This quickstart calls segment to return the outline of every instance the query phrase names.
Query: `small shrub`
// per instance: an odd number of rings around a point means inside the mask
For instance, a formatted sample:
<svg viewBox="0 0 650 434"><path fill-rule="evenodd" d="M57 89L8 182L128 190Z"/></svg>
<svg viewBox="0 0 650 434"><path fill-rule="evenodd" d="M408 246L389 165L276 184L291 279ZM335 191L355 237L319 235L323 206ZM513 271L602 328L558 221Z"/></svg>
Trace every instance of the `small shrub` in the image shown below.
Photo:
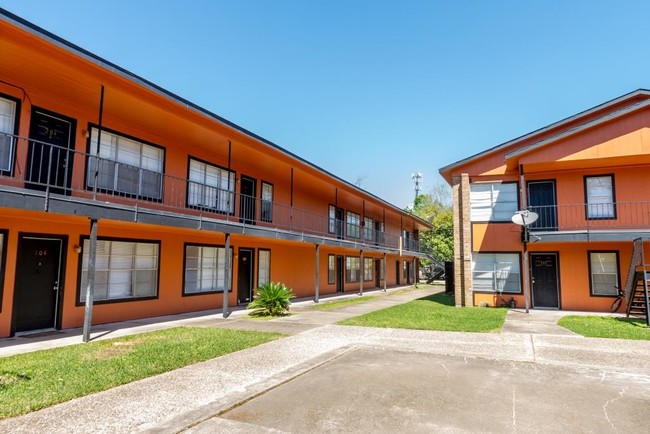
<svg viewBox="0 0 650 434"><path fill-rule="evenodd" d="M296 297L292 290L282 283L278 282L269 282L257 289L253 301L247 305L247 309L255 309L249 314L252 316L282 316L287 314L291 303L290 300Z"/></svg>

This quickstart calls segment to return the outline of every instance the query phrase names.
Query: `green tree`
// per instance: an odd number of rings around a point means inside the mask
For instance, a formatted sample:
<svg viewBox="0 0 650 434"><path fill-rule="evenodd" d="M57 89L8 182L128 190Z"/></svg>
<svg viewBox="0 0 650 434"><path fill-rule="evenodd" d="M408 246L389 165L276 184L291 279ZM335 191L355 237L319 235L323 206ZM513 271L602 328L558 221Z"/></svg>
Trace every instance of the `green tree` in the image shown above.
<svg viewBox="0 0 650 434"><path fill-rule="evenodd" d="M451 206L451 193L449 187L443 184L436 184L430 193L419 195L415 200L411 212L415 215L429 222L433 225L433 229L420 232L419 242L427 252L433 257L439 261L449 261L453 260L453 212ZM425 266L429 265L430 261L424 259L421 265Z"/></svg>

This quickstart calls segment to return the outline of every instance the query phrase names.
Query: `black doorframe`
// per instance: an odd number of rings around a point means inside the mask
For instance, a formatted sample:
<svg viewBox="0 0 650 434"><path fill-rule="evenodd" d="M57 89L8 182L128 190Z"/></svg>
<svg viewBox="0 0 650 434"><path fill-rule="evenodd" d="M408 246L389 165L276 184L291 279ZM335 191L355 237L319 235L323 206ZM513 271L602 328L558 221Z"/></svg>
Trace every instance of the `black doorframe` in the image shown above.
<svg viewBox="0 0 650 434"><path fill-rule="evenodd" d="M343 229L344 225L344 210L341 208L336 207L335 212L335 230L337 238L338 239L343 239L344 237L344 233Z"/></svg>
<svg viewBox="0 0 650 434"><path fill-rule="evenodd" d="M30 140L28 150L26 173L26 187L38 190L46 190L48 184L50 192L60 194L70 195L73 169L76 132L76 119L38 107L32 107L29 135ZM56 136L55 126L62 123L68 123L67 138L63 139L64 143L60 143L51 137ZM49 147L46 143L50 143Z"/></svg>
<svg viewBox="0 0 650 434"><path fill-rule="evenodd" d="M535 252L530 254L530 274L531 290L532 308L545 309L561 309L561 295L559 261L559 252ZM547 268L547 267L554 268L554 280L547 282L539 281L543 275L542 271L536 272L536 268L542 267ZM555 289L555 294L549 294L547 288L544 284L554 283ZM549 265L548 260L552 258L552 265Z"/></svg>
<svg viewBox="0 0 650 434"><path fill-rule="evenodd" d="M400 279L401 269L400 265L401 265L399 260L397 260L396 263L396 285L399 286L400 284Z"/></svg>
<svg viewBox="0 0 650 434"><path fill-rule="evenodd" d="M255 224L256 220L256 179L245 175L242 175L240 179L240 223Z"/></svg>
<svg viewBox="0 0 650 434"><path fill-rule="evenodd" d="M61 329L63 304L65 284L65 274L66 266L68 238L66 235L58 235L31 233L18 233L17 262L15 272L15 279L14 296L12 302L12 314L10 335L12 336L17 332L30 330L17 330L17 322L19 314L18 309L19 307L16 298L20 289L19 287L22 283L19 275L22 271L21 266L28 265L20 260L22 256L27 254L24 240L41 240L45 242L55 241L59 243L58 248L58 269L56 275L56 283L58 287L52 309L52 323L51 327L41 327L47 329L52 328L57 329ZM41 288L43 293L48 293L53 290L51 286L45 288Z"/></svg>
<svg viewBox="0 0 650 434"><path fill-rule="evenodd" d="M254 248L238 248L238 264L237 299L239 305L246 304L252 301L254 276Z"/></svg>
<svg viewBox="0 0 650 434"><path fill-rule="evenodd" d="M377 258L373 261L375 261L375 283L376 287L380 287L381 285L381 270L382 266L381 266L383 259L379 258Z"/></svg>
<svg viewBox="0 0 650 434"><path fill-rule="evenodd" d="M336 292L344 292L344 281L345 276L344 267L344 256L336 256Z"/></svg>
<svg viewBox="0 0 650 434"><path fill-rule="evenodd" d="M532 180L527 182L528 208L532 211L536 212L539 216L538 220L529 225L531 229L552 230L557 230L557 202L556 183L553 178L548 180ZM536 193L531 191L531 187L540 189Z"/></svg>

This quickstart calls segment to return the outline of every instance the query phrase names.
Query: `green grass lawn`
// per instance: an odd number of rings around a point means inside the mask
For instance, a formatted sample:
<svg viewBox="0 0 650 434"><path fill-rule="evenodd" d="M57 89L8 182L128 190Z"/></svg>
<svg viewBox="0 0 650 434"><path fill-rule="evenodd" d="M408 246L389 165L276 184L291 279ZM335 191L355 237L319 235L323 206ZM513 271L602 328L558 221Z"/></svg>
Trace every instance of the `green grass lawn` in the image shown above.
<svg viewBox="0 0 650 434"><path fill-rule="evenodd" d="M396 306L380 310L342 321L338 324L372 327L399 328L429 330L479 332L490 332L500 330L503 325L507 311L506 308L455 307L453 298L442 294L435 294Z"/></svg>
<svg viewBox="0 0 650 434"><path fill-rule="evenodd" d="M88 394L104 390L123 384L264 343L282 336L276 333L269 333L221 329L181 327L119 338L46 350L0 358L0 419L20 415Z"/></svg>
<svg viewBox="0 0 650 434"><path fill-rule="evenodd" d="M408 293L419 290L424 290L436 288L440 288L441 292L444 288L445 287L440 285L426 284L419 284L416 286L412 286L411 288L398 290L389 292L388 295L390 296L403 294Z"/></svg>
<svg viewBox="0 0 650 434"><path fill-rule="evenodd" d="M650 340L650 330L646 325L646 321L641 319L615 317L589 316L571 315L563 317L558 320L559 325L583 336L590 337L643 340Z"/></svg>
<svg viewBox="0 0 650 434"><path fill-rule="evenodd" d="M324 302L318 303L311 307L312 309L321 310L325 310L334 309L354 304L367 302L380 298L377 296L357 296L359 297L348 298L334 301Z"/></svg>

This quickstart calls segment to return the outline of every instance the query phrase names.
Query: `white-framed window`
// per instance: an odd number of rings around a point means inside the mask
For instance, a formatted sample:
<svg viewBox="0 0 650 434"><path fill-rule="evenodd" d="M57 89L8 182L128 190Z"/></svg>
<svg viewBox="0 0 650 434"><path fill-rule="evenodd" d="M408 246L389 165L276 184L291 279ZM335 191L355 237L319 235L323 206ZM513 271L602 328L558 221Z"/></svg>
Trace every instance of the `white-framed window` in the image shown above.
<svg viewBox="0 0 650 434"><path fill-rule="evenodd" d="M346 282L358 282L360 277L360 257L351 257L347 256L346 259Z"/></svg>
<svg viewBox="0 0 650 434"><path fill-rule="evenodd" d="M510 221L511 218L518 209L518 202L517 183L474 183L470 185L470 200L471 222L491 222Z"/></svg>
<svg viewBox="0 0 650 434"><path fill-rule="evenodd" d="M474 253L472 256L472 285L474 291L485 292L492 292L521 293L520 265L520 255L516 253Z"/></svg>
<svg viewBox="0 0 650 434"><path fill-rule="evenodd" d="M97 146L99 133L97 127L91 127L90 148L87 175L87 188L94 188L95 171L97 170L97 189L126 195L157 199L162 199L163 180L164 149L113 133L105 130L101 131L101 145Z"/></svg>
<svg viewBox="0 0 650 434"><path fill-rule="evenodd" d="M585 177L585 187L587 207L587 219L610 219L616 217L614 194L614 180L612 175L606 175L602 176L589 176Z"/></svg>
<svg viewBox="0 0 650 434"><path fill-rule="evenodd" d="M619 293L616 287L619 283L618 270L618 253L614 251L608 252L589 252L590 287L592 295L603 296L615 296Z"/></svg>
<svg viewBox="0 0 650 434"><path fill-rule="evenodd" d="M0 230L0 277L4 277L4 271L3 267L5 262L4 260L5 258L4 253L5 255L5 238L6 232ZM2 310L2 301L4 285L3 282L0 282L0 313Z"/></svg>
<svg viewBox="0 0 650 434"><path fill-rule="evenodd" d="M261 221L264 222L271 223L273 220L273 184L263 181L262 180L261 197Z"/></svg>
<svg viewBox="0 0 650 434"><path fill-rule="evenodd" d="M271 263L271 251L267 249L258 249L258 282L257 286L260 287L265 284L271 281L270 277Z"/></svg>
<svg viewBox="0 0 650 434"><path fill-rule="evenodd" d="M17 104L16 102L6 98L0 97L0 172L11 173L12 169L13 156L14 152L14 135L16 126Z"/></svg>
<svg viewBox="0 0 650 434"><path fill-rule="evenodd" d="M234 214L234 209L235 173L226 169L216 166L191 158L190 157L189 168L189 176L187 205L193 207L204 208L218 212Z"/></svg>
<svg viewBox="0 0 650 434"><path fill-rule="evenodd" d="M328 284L334 284L335 282L335 272L336 262L335 255L331 254L329 255L328 256Z"/></svg>
<svg viewBox="0 0 650 434"><path fill-rule="evenodd" d="M375 259L371 258L364 257L364 281L371 281L373 278L373 272L374 260Z"/></svg>
<svg viewBox="0 0 650 434"><path fill-rule="evenodd" d="M226 275L226 252L225 247L213 246L204 246L187 244L185 247L185 255L184 286L183 291L184 295L209 292L223 292L225 287ZM230 261L232 266L232 252L231 250Z"/></svg>
<svg viewBox="0 0 650 434"><path fill-rule="evenodd" d="M336 207L332 205L329 205L328 216L329 216L328 223L328 232L333 234L336 230Z"/></svg>
<svg viewBox="0 0 650 434"><path fill-rule="evenodd" d="M131 299L153 297L157 296L158 284L159 244L155 242L136 242L99 239L97 243L94 297L95 301ZM88 275L89 253L90 241L86 238L83 242L83 250L80 285L80 302L85 302Z"/></svg>
<svg viewBox="0 0 650 434"><path fill-rule="evenodd" d="M374 227L374 220L368 217L364 217L364 240L372 242L373 241Z"/></svg>
<svg viewBox="0 0 650 434"><path fill-rule="evenodd" d="M348 211L346 213L346 233L347 237L356 238L360 237L360 215L355 213Z"/></svg>

